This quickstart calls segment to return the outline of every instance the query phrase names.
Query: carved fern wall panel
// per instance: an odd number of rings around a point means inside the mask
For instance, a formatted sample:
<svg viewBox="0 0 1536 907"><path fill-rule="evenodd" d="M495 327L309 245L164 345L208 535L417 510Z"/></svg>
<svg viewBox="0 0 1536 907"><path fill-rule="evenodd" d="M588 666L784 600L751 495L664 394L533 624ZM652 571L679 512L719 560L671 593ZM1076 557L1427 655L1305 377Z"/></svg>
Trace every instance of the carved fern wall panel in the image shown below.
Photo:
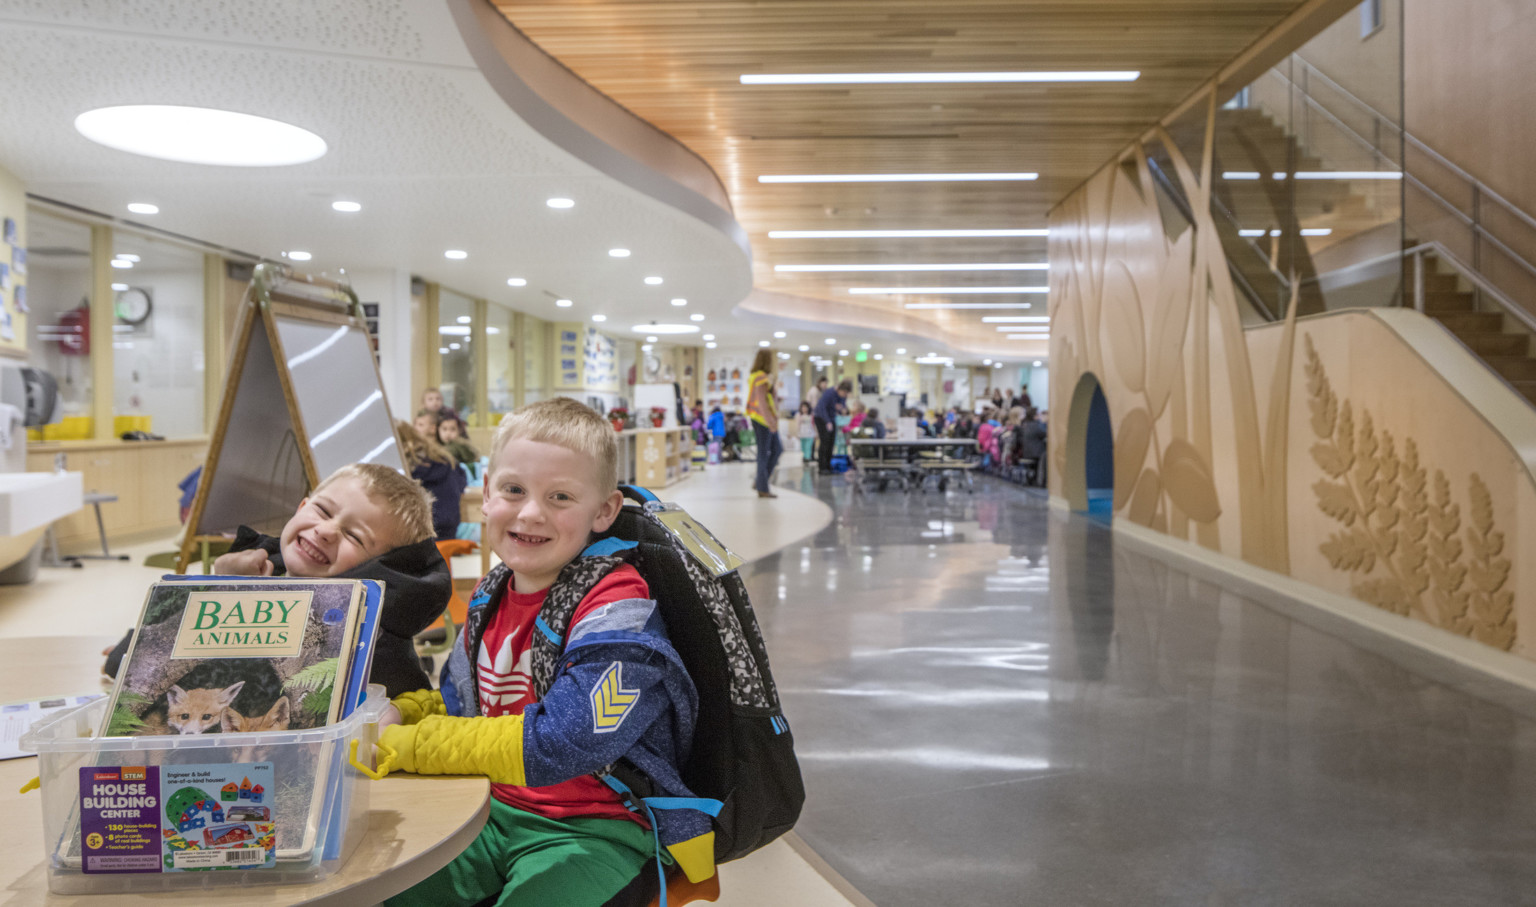
<svg viewBox="0 0 1536 907"><path fill-rule="evenodd" d="M1070 406L1083 375L1097 380L1108 402L1114 443L1114 516L1504 650L1527 655L1518 627L1536 620L1536 576L1522 582L1519 551L1522 525L1536 533L1536 483L1503 438L1400 338L1365 310L1299 318L1295 297L1279 322L1246 331L1208 200L1214 168L1208 141L1201 159L1190 159L1159 129L1153 136L1194 209L1194 223L1171 229L1160 209L1144 146L1133 146L1054 209L1050 224L1052 373L1052 494L1063 495ZM1214 107L1206 107L1206 130L1214 127Z"/></svg>

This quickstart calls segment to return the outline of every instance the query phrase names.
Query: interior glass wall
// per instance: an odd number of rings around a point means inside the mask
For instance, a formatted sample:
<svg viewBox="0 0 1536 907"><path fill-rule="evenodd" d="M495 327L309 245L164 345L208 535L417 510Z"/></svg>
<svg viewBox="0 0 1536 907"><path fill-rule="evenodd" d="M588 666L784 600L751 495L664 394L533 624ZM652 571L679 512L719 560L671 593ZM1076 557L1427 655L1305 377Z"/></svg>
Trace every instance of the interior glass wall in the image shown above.
<svg viewBox="0 0 1536 907"><path fill-rule="evenodd" d="M513 327L514 323L514 312L510 309L491 301L487 308L487 323L485 328L487 349L489 424L493 426L499 423L501 417L514 409L514 353L515 339Z"/></svg>
<svg viewBox="0 0 1536 907"><path fill-rule="evenodd" d="M439 297L438 352L441 359L441 389L446 405L454 409L466 423L474 424L476 397L476 369L473 351L473 328L474 302L466 297L443 287Z"/></svg>
<svg viewBox="0 0 1536 907"><path fill-rule="evenodd" d="M203 254L179 245L123 230L115 230L112 253L114 400L113 412L119 418L113 434L138 429L171 438L201 435L204 428L204 291Z"/></svg>
<svg viewBox="0 0 1536 907"><path fill-rule="evenodd" d="M91 276L91 232L88 226L34 208L28 212L27 303L29 309L28 342L31 364L51 373L57 381L61 397L61 412L66 419L90 420L92 399L92 376L89 341L89 292ZM90 437L90 428L81 421L67 423L80 438Z"/></svg>
<svg viewBox="0 0 1536 907"><path fill-rule="evenodd" d="M523 318L523 330L522 334L524 367L524 403L532 403L550 396L547 382L549 342L547 321L525 314Z"/></svg>

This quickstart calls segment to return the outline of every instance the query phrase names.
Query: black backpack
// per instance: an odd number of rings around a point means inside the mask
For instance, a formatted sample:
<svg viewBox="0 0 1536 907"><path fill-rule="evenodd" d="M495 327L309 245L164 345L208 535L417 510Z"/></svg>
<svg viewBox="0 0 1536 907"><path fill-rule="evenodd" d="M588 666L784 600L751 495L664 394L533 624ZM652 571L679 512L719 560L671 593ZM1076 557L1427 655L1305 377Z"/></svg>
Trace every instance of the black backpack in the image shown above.
<svg viewBox="0 0 1536 907"><path fill-rule="evenodd" d="M793 827L804 802L804 788L793 748L793 736L783 716L762 638L743 582L736 569L741 562L678 506L662 503L646 489L622 485L624 495L637 503L625 505L611 527L598 541L611 540L635 545L596 544L588 551L608 553L574 561L553 588L539 615L549 632L533 633L532 668L535 688L543 694L558 667L563 641L576 606L600 577L624 561L634 566L648 585L673 643L697 690L699 706L690 756L679 774L695 796L717 800L724 804L714 820L716 864L736 859L762 847ZM623 760L607 772L641 799L654 795L648 778Z"/></svg>

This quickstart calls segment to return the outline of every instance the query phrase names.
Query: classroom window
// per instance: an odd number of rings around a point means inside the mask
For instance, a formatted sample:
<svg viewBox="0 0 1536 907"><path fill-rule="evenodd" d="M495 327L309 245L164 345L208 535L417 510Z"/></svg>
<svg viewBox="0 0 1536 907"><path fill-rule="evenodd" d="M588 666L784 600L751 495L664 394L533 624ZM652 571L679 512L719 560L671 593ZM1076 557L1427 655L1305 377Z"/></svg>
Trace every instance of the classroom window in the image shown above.
<svg viewBox="0 0 1536 907"><path fill-rule="evenodd" d="M439 295L438 351L442 368L441 390L446 405L456 410L460 417L472 424L476 402L476 378L473 329L474 302L466 297L443 287Z"/></svg>
<svg viewBox="0 0 1536 907"><path fill-rule="evenodd" d="M113 389L114 436L130 430L143 430L169 438L201 435L204 430L204 290L203 255L195 250L141 234L116 230L113 245Z"/></svg>
<svg viewBox="0 0 1536 907"><path fill-rule="evenodd" d="M93 386L89 344L89 296L91 276L91 232L89 226L34 208L28 211L28 247L26 285L28 348L32 364L52 374L59 385L62 416L75 420L88 420L91 415ZM81 438L90 437L90 431L79 421L69 423Z"/></svg>
<svg viewBox="0 0 1536 907"><path fill-rule="evenodd" d="M1363 39L1370 36L1383 27L1383 5L1382 0L1367 0L1359 5L1360 31L1360 37Z"/></svg>
<svg viewBox="0 0 1536 907"><path fill-rule="evenodd" d="M490 425L498 425L500 417L514 409L514 314L512 310L491 301L487 306L487 322L486 326L488 399Z"/></svg>

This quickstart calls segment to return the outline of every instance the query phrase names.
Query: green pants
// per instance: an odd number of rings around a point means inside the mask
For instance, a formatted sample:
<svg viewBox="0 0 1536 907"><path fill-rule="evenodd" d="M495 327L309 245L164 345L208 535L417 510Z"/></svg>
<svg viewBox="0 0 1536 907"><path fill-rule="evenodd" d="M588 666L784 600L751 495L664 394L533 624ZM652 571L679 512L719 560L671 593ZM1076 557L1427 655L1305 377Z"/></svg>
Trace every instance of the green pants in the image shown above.
<svg viewBox="0 0 1536 907"><path fill-rule="evenodd" d="M416 886L387 901L386 905L430 905L436 907L473 904L491 898L496 905L557 905L561 907L600 907L633 879L655 857L652 833L630 821L598 818L547 819L492 800L487 823L474 841L452 862Z"/></svg>

